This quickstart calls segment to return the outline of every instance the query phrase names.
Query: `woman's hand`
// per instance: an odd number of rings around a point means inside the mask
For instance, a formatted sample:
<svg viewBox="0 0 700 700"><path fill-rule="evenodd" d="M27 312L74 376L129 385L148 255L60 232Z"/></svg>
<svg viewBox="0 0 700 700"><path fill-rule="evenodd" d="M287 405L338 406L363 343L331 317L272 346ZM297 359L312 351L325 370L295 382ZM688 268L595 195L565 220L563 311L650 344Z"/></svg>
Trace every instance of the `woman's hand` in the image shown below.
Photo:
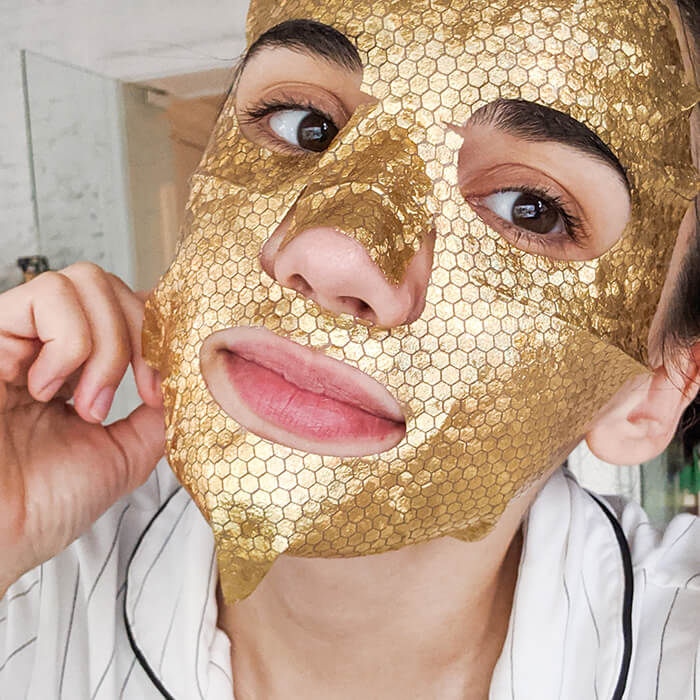
<svg viewBox="0 0 700 700"><path fill-rule="evenodd" d="M159 376L142 361L140 339L144 302L119 279L90 263L78 263L58 272L46 272L31 281L0 295L0 598L10 584L28 570L57 554L91 525L112 503L144 482L162 454L164 435ZM130 362L143 403L131 415L106 427L101 424ZM72 396L74 405L66 403Z"/></svg>

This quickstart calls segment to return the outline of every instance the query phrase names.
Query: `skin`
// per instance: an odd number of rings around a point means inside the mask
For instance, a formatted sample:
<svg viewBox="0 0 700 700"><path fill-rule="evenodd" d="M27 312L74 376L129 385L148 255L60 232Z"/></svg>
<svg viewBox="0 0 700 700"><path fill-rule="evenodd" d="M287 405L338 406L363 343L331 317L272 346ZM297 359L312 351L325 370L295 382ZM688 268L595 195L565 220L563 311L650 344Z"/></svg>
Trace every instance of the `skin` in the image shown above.
<svg viewBox="0 0 700 700"><path fill-rule="evenodd" d="M511 503L491 534L472 544L444 538L385 554L342 560L281 558L252 596L231 608L220 602L219 624L232 640L232 662L237 698L328 698L360 697L484 699L506 634L521 547L520 526L528 508L555 464L544 477ZM0 296L0 487L4 496L0 528L0 593L26 571L53 556L87 528L113 502L145 480L163 451L163 428L157 376L140 357L141 298L98 267L82 263L57 273L47 273ZM462 174L467 198L481 215L489 183L509 178L522 185L524 178L547 178L590 222L584 249L562 238L551 249L552 256L597 255L621 234L629 202L614 169L559 144L512 144L499 132L477 132L466 126ZM429 234L413 268L399 288L392 287L345 235L313 229L281 249L284 223L260 253L266 270L288 286L304 278L304 292L333 311L348 311L348 298L356 310L399 325L421 310L432 251ZM646 461L666 448L682 412L696 392L700 344L666 368L657 356L654 372L627 383L588 427L585 435L596 455L610 462ZM260 53L241 78L240 103L285 87L302 75L309 90L333 94L339 114L348 113L363 99L356 77L300 54L282 57L273 48ZM144 403L125 420L103 428L101 421L130 362ZM658 345L657 329L695 221L689 213L683 225L652 331L652 347ZM323 247L295 245L308 233L323 240ZM544 253L541 243L521 236L516 243ZM319 250L333 256L334 266L314 264ZM601 221L585 202L595 202L607 215ZM249 137L264 140L265 132L257 129ZM75 409L64 403L69 395L75 398ZM435 571L451 572L436 578Z"/></svg>

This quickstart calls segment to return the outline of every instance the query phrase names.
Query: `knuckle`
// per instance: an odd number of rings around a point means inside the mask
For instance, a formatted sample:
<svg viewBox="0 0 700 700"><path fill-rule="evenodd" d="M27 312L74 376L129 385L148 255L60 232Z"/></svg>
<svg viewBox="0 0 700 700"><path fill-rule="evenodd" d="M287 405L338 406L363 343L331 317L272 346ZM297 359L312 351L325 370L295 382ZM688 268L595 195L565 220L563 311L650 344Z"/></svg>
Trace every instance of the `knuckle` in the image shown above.
<svg viewBox="0 0 700 700"><path fill-rule="evenodd" d="M53 271L46 271L37 277L34 281L39 285L45 287L47 293L61 297L72 296L74 291L72 283L66 276L59 272Z"/></svg>
<svg viewBox="0 0 700 700"><path fill-rule="evenodd" d="M122 311L127 315L136 313L141 314L143 307L143 303L138 293L133 291L125 282L118 277L108 272L107 274L108 279L115 293Z"/></svg>
<svg viewBox="0 0 700 700"><path fill-rule="evenodd" d="M97 265L88 261L79 261L66 268L63 273L74 278L89 281L100 281L104 280L105 272Z"/></svg>
<svg viewBox="0 0 700 700"><path fill-rule="evenodd" d="M131 292L130 287L120 278L116 275L110 272L104 272L105 276L112 286Z"/></svg>

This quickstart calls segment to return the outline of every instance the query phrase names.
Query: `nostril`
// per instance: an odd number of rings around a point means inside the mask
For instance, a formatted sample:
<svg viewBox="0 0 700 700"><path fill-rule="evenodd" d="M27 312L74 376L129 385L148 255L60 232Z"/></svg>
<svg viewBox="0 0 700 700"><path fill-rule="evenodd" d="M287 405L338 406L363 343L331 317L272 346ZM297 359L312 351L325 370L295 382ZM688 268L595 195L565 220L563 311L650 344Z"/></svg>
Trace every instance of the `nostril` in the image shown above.
<svg viewBox="0 0 700 700"><path fill-rule="evenodd" d="M313 290L311 286L303 276L299 274L293 274L289 279L287 284L291 288L303 295L308 297L312 294Z"/></svg>
<svg viewBox="0 0 700 700"><path fill-rule="evenodd" d="M356 317L369 321L375 321L376 316L372 307L363 300L357 297L347 296L339 296L338 299L341 303L344 311Z"/></svg>
<svg viewBox="0 0 700 700"><path fill-rule="evenodd" d="M362 315L372 311L371 307L365 302L363 300L359 300L358 303L357 307L358 309L358 313Z"/></svg>

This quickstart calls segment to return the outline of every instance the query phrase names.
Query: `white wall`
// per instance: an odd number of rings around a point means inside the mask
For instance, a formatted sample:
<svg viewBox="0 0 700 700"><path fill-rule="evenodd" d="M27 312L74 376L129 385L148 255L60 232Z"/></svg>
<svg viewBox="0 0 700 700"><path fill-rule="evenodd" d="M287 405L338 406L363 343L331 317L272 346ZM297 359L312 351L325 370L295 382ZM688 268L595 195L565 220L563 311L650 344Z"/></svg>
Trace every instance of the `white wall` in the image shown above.
<svg viewBox="0 0 700 700"><path fill-rule="evenodd" d="M134 281L134 259L132 230L125 164L124 133L121 116L123 111L119 81L30 52L25 52L24 68L34 180L35 216L38 223L38 249L48 258L55 269L60 269L79 259L89 260L115 273L130 284Z"/></svg>
<svg viewBox="0 0 700 700"><path fill-rule="evenodd" d="M23 49L86 69L98 74L126 81L146 80L155 77L218 68L228 65L243 49L243 31L247 0L199 0L186 2L180 0L3 0L0 9L0 211L3 217L0 232L0 290L13 285L21 279L15 258L23 255L56 251L56 240L51 250L43 250L44 244L39 239L34 215L20 55ZM73 230L67 233L79 248L81 236L91 236L94 250L95 231ZM104 102L87 102L83 109L95 109L97 117L104 117ZM70 211L60 215L68 228ZM48 132L42 130L43 138L50 138ZM64 190L70 183L59 183ZM50 119L44 129L50 129Z"/></svg>

